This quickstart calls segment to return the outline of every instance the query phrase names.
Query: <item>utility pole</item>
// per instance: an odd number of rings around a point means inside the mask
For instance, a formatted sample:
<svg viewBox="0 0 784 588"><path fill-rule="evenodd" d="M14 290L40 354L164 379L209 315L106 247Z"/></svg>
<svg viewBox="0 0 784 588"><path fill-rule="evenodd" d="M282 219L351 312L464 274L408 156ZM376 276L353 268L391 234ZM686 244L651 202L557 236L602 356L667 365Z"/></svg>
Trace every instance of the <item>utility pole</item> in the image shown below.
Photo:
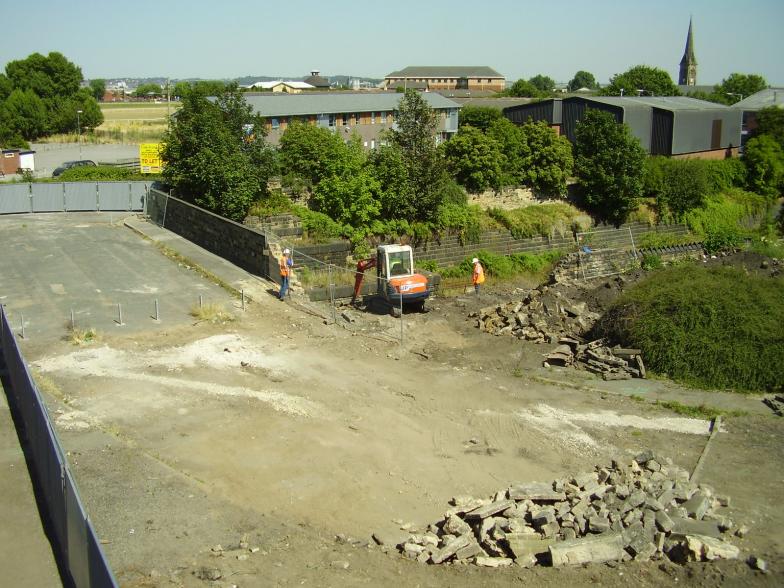
<svg viewBox="0 0 784 588"><path fill-rule="evenodd" d="M84 112L81 110L77 110L77 118L78 138L79 158L81 161L82 157L82 151L81 134L80 119L80 115Z"/></svg>

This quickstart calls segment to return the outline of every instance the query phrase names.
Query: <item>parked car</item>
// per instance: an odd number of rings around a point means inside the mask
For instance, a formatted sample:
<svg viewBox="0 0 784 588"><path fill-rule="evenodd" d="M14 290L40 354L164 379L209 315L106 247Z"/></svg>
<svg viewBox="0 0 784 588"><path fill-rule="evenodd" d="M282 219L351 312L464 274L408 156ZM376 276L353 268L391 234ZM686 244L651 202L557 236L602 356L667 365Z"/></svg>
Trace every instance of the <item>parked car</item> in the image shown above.
<svg viewBox="0 0 784 588"><path fill-rule="evenodd" d="M75 167L90 166L96 166L95 162L91 160L76 160L74 161L67 161L53 171L52 177L57 177L67 170Z"/></svg>

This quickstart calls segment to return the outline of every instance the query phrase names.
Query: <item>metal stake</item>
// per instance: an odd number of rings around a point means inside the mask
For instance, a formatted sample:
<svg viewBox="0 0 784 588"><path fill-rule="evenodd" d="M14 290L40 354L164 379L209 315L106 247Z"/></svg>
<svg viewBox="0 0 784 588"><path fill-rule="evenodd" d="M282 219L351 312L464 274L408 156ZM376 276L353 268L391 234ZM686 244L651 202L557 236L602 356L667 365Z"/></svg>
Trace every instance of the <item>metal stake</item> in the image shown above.
<svg viewBox="0 0 784 588"><path fill-rule="evenodd" d="M70 309L70 314L71 330L74 331L75 329L75 324L74 313L73 309Z"/></svg>
<svg viewBox="0 0 784 588"><path fill-rule="evenodd" d="M203 296L201 295L199 295L199 307L202 308L203 306Z"/></svg>
<svg viewBox="0 0 784 588"><path fill-rule="evenodd" d="M118 310L118 323L121 327L123 325L122 310L121 303L119 303L117 304Z"/></svg>
<svg viewBox="0 0 784 588"><path fill-rule="evenodd" d="M24 339L25 339L25 334L24 317L22 313L20 313L21 329L21 338Z"/></svg>
<svg viewBox="0 0 784 588"><path fill-rule="evenodd" d="M154 320L159 321L159 303L158 299L155 299L154 302L155 312L155 316Z"/></svg>
<svg viewBox="0 0 784 588"><path fill-rule="evenodd" d="M241 296L242 310L244 311L246 310L245 301L244 289L241 289Z"/></svg>
<svg viewBox="0 0 784 588"><path fill-rule="evenodd" d="M631 227L628 227L629 232L634 256L637 260L638 256L635 244Z"/></svg>

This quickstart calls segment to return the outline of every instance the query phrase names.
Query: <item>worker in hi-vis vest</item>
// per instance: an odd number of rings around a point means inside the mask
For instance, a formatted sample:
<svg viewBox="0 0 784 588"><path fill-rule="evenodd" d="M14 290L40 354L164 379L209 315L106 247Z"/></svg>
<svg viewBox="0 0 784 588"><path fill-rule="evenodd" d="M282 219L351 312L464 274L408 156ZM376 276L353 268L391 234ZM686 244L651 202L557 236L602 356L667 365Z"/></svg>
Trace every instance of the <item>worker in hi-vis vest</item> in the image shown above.
<svg viewBox="0 0 784 588"><path fill-rule="evenodd" d="M293 264L293 261L290 255L290 250L286 248L279 260L279 266L281 279L281 283L279 295L279 300L284 300L289 288L289 282Z"/></svg>
<svg viewBox="0 0 784 588"><path fill-rule="evenodd" d="M476 294L479 295L480 291L480 286L485 282L484 270L479 259L474 257L472 261L473 265L472 283L473 283Z"/></svg>

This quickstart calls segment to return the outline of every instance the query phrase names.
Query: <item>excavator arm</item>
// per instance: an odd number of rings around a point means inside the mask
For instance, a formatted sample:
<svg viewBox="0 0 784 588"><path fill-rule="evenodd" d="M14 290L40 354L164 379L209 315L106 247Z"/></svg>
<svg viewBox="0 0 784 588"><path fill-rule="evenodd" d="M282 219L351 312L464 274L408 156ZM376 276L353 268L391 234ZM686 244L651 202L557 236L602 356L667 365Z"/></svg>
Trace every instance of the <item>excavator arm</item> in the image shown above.
<svg viewBox="0 0 784 588"><path fill-rule="evenodd" d="M353 295L351 300L351 304L354 305L360 293L365 273L367 270L371 269L377 265L377 257L361 260L357 263L357 267L355 275L355 282Z"/></svg>

